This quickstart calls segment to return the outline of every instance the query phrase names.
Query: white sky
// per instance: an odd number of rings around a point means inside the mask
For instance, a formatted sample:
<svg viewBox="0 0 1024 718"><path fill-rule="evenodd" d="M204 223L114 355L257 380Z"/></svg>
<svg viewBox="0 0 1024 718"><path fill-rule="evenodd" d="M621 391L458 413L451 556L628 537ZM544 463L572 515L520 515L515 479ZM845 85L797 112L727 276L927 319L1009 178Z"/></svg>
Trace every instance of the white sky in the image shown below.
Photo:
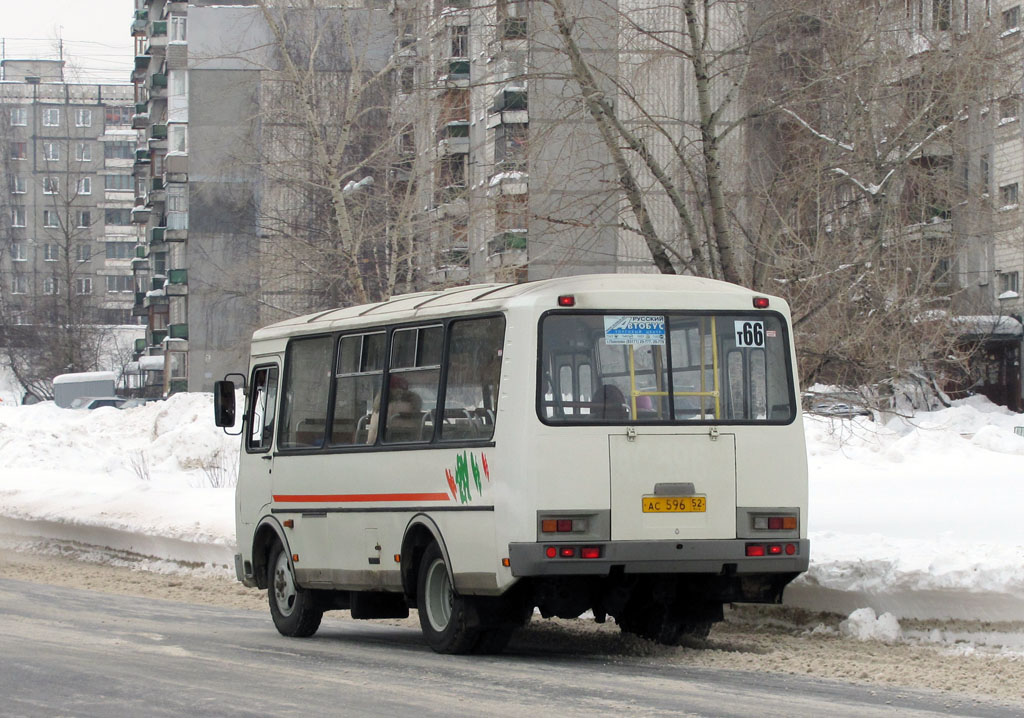
<svg viewBox="0 0 1024 718"><path fill-rule="evenodd" d="M135 44L129 32L135 5L134 0L0 0L0 37L3 41L3 57L10 58L40 57L45 58L58 58L58 37L64 40L64 57L68 60L66 79L93 82L129 83Z"/></svg>

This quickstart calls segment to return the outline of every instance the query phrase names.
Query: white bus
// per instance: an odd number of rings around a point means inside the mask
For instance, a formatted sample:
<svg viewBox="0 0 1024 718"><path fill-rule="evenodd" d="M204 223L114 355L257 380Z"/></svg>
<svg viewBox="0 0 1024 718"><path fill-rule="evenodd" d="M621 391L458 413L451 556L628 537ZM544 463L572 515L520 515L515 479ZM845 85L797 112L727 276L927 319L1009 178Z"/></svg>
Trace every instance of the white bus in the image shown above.
<svg viewBox="0 0 1024 718"><path fill-rule="evenodd" d="M275 627L285 636L311 636L327 609L350 609L353 618L405 617L416 606L425 639L434 650L446 653L497 652L537 608L543 617L612 616L622 630L672 645L685 635L706 636L727 602L780 602L784 586L808 567L806 454L797 390L789 309L783 300L710 279L659 275L592 275L517 284L478 285L399 296L377 304L328 311L275 324L255 332L246 389L237 495L237 576L246 585L267 589ZM234 424L234 385L218 381L215 401L218 426Z"/></svg>

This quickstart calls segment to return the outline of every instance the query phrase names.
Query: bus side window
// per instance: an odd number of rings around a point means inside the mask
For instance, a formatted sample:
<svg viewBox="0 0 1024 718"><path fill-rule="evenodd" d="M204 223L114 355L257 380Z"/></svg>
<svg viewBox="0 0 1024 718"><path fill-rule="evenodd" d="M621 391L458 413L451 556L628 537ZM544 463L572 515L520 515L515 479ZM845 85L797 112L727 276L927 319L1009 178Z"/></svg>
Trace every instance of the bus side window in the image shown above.
<svg viewBox="0 0 1024 718"><path fill-rule="evenodd" d="M383 439L386 443L405 442L426 442L432 439L433 432L432 415L436 404L439 385L443 335L443 326L436 325L395 330L392 336L392 343L387 402L387 410L385 414Z"/></svg>
<svg viewBox="0 0 1024 718"><path fill-rule="evenodd" d="M254 370L251 386L251 402L247 419L248 430L246 440L246 449L251 452L269 451L272 442L274 426L278 377L278 370L276 366L258 368Z"/></svg>
<svg viewBox="0 0 1024 718"><path fill-rule="evenodd" d="M293 448L317 448L323 446L325 435L334 341L331 336L291 341L287 348L281 412L281 426L278 444L280 449Z"/></svg>
<svg viewBox="0 0 1024 718"><path fill-rule="evenodd" d="M497 408L504 337L504 317L490 317L486 318L452 322L449 332L449 360L445 390L444 415L441 422L441 440L456 440L490 439L493 435Z"/></svg>
<svg viewBox="0 0 1024 718"><path fill-rule="evenodd" d="M385 357L386 335L383 331L369 334L345 336L341 338L335 375L335 400L330 441L332 446L373 444L376 440L376 426L373 412L379 412L379 405Z"/></svg>

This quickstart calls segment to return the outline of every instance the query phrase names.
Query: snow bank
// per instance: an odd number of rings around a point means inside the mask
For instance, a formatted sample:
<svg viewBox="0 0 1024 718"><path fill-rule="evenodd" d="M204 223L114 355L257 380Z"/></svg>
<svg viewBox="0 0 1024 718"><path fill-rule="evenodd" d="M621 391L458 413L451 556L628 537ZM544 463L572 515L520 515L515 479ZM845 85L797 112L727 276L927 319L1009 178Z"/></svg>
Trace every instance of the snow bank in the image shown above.
<svg viewBox="0 0 1024 718"><path fill-rule="evenodd" d="M1024 437L1015 436L1013 428L1024 424L1024 418L975 397L943 410L881 421L805 417L810 475L809 535L811 540L811 569L786 590L786 604L852 616L859 608L903 618L955 618L1020 621L1024 614L1024 521L1020 517L1024 472ZM210 394L181 394L129 410L66 411L49 402L23 407L0 403L0 516L18 522L24 534L25 520L63 540L72 537L167 559L193 561L210 549L228 563L234 547L233 490L230 485L238 455L238 438L228 436L213 425ZM862 628L859 617L848 630L876 635L877 629Z"/></svg>
<svg viewBox="0 0 1024 718"><path fill-rule="evenodd" d="M86 412L58 408L50 401L31 406L0 407L0 515L9 518L42 521L149 536L200 544L234 546L233 487L212 485L233 474L238 454L237 437L228 437L213 425L210 395L181 393L167 400L124 410L104 408Z"/></svg>

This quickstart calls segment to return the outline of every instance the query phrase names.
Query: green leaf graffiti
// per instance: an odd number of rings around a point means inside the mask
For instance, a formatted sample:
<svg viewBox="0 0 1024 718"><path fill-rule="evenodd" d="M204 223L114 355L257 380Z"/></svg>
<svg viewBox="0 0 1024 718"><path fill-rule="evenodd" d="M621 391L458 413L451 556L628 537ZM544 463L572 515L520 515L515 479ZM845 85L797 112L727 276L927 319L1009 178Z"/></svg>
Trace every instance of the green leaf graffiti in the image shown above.
<svg viewBox="0 0 1024 718"><path fill-rule="evenodd" d="M470 456L471 467L474 481L478 494L482 497L482 488L481 473L474 454Z"/></svg>
<svg viewBox="0 0 1024 718"><path fill-rule="evenodd" d="M456 470L455 479L459 494L460 503L468 503L472 498L469 482L469 472L466 452L464 452L456 457Z"/></svg>

